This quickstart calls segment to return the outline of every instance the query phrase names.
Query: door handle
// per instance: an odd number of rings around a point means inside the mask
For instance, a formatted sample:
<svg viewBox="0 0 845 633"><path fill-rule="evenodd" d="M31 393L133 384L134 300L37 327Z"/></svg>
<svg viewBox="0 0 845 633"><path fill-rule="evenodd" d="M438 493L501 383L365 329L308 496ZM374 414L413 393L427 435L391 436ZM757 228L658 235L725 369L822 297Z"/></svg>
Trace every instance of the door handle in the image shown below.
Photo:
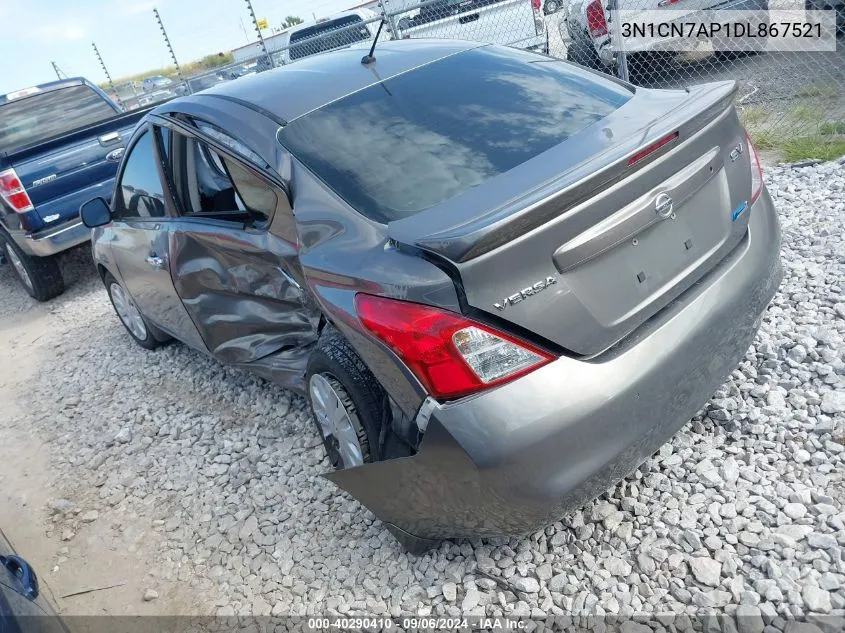
<svg viewBox="0 0 845 633"><path fill-rule="evenodd" d="M30 600L35 600L39 594L39 588L37 576L29 563L24 559L14 555L4 557L0 555L0 564L17 579L23 590L23 595Z"/></svg>
<svg viewBox="0 0 845 633"><path fill-rule="evenodd" d="M150 254L150 255L146 257L146 262L156 269L162 269L166 267L166 263L165 259L154 254Z"/></svg>

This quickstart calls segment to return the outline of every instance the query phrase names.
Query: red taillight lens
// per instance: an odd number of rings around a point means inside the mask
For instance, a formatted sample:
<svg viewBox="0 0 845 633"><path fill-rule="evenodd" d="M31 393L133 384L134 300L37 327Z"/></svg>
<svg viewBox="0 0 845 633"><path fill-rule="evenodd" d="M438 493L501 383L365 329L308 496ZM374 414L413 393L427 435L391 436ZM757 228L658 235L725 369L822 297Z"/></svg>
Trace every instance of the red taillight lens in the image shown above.
<svg viewBox="0 0 845 633"><path fill-rule="evenodd" d="M541 8L541 4L542 0L532 0L532 6L535 11L539 11Z"/></svg>
<svg viewBox="0 0 845 633"><path fill-rule="evenodd" d="M0 194L5 202L11 206L13 210L19 213L26 213L34 208L28 195L14 169L8 169L0 173Z"/></svg>
<svg viewBox="0 0 845 633"><path fill-rule="evenodd" d="M752 193L749 205L753 205L760 196L763 188L763 179L761 163L757 152L752 143L746 130L746 139L749 152L749 156L751 172L752 189Z"/></svg>
<svg viewBox="0 0 845 633"><path fill-rule="evenodd" d="M678 138L679 134L677 131L664 137L656 142L641 150L629 158L627 163L629 167L644 159L649 155L657 151Z"/></svg>
<svg viewBox="0 0 845 633"><path fill-rule="evenodd" d="M454 313L424 305L358 293L355 300L357 314L365 328L397 354L432 395L440 400L468 395L517 378L553 360L553 356L527 343Z"/></svg>
<svg viewBox="0 0 845 633"><path fill-rule="evenodd" d="M586 11L587 25L590 35L594 38L608 34L607 24L601 0L593 0L587 7Z"/></svg>

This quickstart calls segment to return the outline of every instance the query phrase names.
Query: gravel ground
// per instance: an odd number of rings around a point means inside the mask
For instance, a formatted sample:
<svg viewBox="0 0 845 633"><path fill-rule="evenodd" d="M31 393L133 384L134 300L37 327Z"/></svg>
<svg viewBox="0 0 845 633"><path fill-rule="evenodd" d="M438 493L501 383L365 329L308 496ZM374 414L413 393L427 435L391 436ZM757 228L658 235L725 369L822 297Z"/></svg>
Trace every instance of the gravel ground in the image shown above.
<svg viewBox="0 0 845 633"><path fill-rule="evenodd" d="M783 219L785 281L743 362L703 410L639 470L595 502L530 537L509 540L448 542L420 558L404 554L376 518L319 476L328 468L303 400L258 378L224 367L177 343L150 353L133 344L114 316L104 290L92 274L77 280L67 295L50 304L50 331L36 342L47 353L30 392L17 394L25 413L21 419L0 419L0 445L6 427L29 428L49 444L58 496L49 503L48 535L59 535L70 544L93 522L140 522L155 533L158 550L149 562L150 577L182 581L193 589L203 612L223 614L466 614L509 615L633 613L696 614L710 609L741 614L740 633L760 633L766 624L783 630L786 619L810 613L845 615L845 343L845 167L831 163L813 167L768 169L766 177ZM25 318L25 303L6 266L0 269L0 322ZM845 619L828 618L817 623L827 631L845 630ZM72 269L90 262L82 250L67 260Z"/></svg>

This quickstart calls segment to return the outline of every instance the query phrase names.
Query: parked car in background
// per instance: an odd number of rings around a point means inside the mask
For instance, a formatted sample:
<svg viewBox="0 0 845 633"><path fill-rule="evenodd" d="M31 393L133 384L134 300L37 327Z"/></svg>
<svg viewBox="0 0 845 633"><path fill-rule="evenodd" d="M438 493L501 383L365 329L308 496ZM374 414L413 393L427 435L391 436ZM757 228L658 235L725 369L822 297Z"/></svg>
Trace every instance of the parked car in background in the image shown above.
<svg viewBox="0 0 845 633"><path fill-rule="evenodd" d="M727 3L722 0L697 0L692 3L678 3L664 0L584 0L574 0L567 5L565 15L559 26L562 38L567 42L567 58L586 67L616 73L618 61L613 51L608 19L613 10L665 11L667 21L678 20L693 12L729 10L734 11L768 11L768 0L737 0ZM629 65L638 71L648 73L665 72L667 61L678 58L677 54L662 50L642 50L626 54ZM766 42L760 38L752 40L743 39L730 42L726 40L715 43L714 50L727 49L729 55L761 52ZM671 40L665 38L654 38L654 44L663 47Z"/></svg>
<svg viewBox="0 0 845 633"><path fill-rule="evenodd" d="M538 52L548 53L549 44L540 0L437 0L398 18L397 27L402 38L448 38L472 40L508 45Z"/></svg>
<svg viewBox="0 0 845 633"><path fill-rule="evenodd" d="M44 301L64 292L64 282L55 257L58 253L87 241L91 233L80 221L78 211L81 202L99 194L110 198L114 178L127 138L146 111L141 109L125 114L101 89L81 78L74 78L35 86L0 96L0 247L27 292L39 301Z"/></svg>
<svg viewBox="0 0 845 633"><path fill-rule="evenodd" d="M171 79L160 75L156 75L143 79L141 86L143 91L148 92L160 88L164 88L170 86L175 82Z"/></svg>
<svg viewBox="0 0 845 633"><path fill-rule="evenodd" d="M372 41L375 37L379 24L373 21L379 17L376 13L368 9L358 9L340 13L312 22L306 22L290 27L283 35L285 49L275 54L278 63L284 65L312 55L348 47L359 43ZM382 39L390 39L386 28L382 33Z"/></svg>
<svg viewBox="0 0 845 633"><path fill-rule="evenodd" d="M744 355L780 280L779 223L756 156L734 108L735 82L720 82L678 90L645 90L546 56L508 47L450 40L402 40L377 46L374 63L363 65L359 51L336 51L166 103L149 114L128 144L111 207L101 197L82 206L82 218L92 229L96 266L124 328L141 347L154 348L172 336L232 366L247 368L306 395L334 472L327 476L366 505L409 547L421 548L440 538L525 534L557 520L629 474L696 413Z"/></svg>
<svg viewBox="0 0 845 633"><path fill-rule="evenodd" d="M845 37L845 0L805 0L805 10L810 11L828 10L836 12L836 28L837 36L841 38Z"/></svg>
<svg viewBox="0 0 845 633"><path fill-rule="evenodd" d="M67 628L44 597L35 571L29 563L18 555L0 528L0 632L5 633L69 633Z"/></svg>

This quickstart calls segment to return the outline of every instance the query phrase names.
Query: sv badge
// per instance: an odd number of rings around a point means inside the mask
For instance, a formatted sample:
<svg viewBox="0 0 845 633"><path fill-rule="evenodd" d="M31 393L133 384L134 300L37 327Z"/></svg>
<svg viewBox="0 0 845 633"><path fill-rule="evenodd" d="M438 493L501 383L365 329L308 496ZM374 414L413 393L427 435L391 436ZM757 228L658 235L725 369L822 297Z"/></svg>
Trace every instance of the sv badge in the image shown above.
<svg viewBox="0 0 845 633"><path fill-rule="evenodd" d="M557 282L556 278L552 276L548 276L543 280L538 281L530 286L525 288L518 292L504 298L499 302L493 303L494 307L500 311L505 310L509 305L513 305L539 293Z"/></svg>

